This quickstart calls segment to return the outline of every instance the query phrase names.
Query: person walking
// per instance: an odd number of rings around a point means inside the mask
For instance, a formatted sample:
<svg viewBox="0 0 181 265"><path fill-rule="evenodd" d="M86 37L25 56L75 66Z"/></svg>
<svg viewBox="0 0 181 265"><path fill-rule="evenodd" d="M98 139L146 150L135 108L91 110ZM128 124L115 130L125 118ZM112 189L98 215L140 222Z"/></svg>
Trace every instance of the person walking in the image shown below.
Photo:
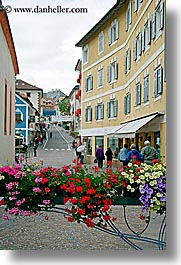
<svg viewBox="0 0 181 265"><path fill-rule="evenodd" d="M127 153L125 163L126 161L126 164L130 162L130 160L135 160L141 162L145 161L144 160L144 158L140 152L136 149L136 145L135 144L131 144L130 148L131 150Z"/></svg>
<svg viewBox="0 0 181 265"><path fill-rule="evenodd" d="M80 144L77 148L77 153L79 153L80 163L83 164L84 162L84 157L86 153L86 150L84 145L82 144Z"/></svg>
<svg viewBox="0 0 181 265"><path fill-rule="evenodd" d="M109 167L112 161L113 157L113 153L110 147L109 147L105 153L105 155L107 158L107 169Z"/></svg>
<svg viewBox="0 0 181 265"><path fill-rule="evenodd" d="M141 153L142 154L144 158L144 162L149 165L150 165L154 164L152 162L152 160L157 159L158 159L158 154L157 150L153 147L150 146L150 143L147 139L144 143L145 147L142 148Z"/></svg>
<svg viewBox="0 0 181 265"><path fill-rule="evenodd" d="M100 144L96 151L96 156L98 163L98 168L102 168L103 167L104 153L101 145Z"/></svg>
<svg viewBox="0 0 181 265"><path fill-rule="evenodd" d="M160 146L157 142L156 145L156 150L158 154L158 161L162 160L161 159L160 154Z"/></svg>
<svg viewBox="0 0 181 265"><path fill-rule="evenodd" d="M123 163L123 167L124 166L127 164L126 161L126 156L128 152L128 145L126 144L124 144L124 147L120 149L119 153L118 154L118 160Z"/></svg>

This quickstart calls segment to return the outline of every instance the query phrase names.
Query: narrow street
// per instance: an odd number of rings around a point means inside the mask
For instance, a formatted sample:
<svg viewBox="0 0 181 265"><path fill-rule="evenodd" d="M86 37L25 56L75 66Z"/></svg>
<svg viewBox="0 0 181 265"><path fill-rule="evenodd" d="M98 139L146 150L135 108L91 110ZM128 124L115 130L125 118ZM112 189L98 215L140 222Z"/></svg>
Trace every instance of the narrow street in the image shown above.
<svg viewBox="0 0 181 265"><path fill-rule="evenodd" d="M69 132L58 126L51 126L47 133L48 135L46 141L44 141L43 145L38 147L37 151L37 155L35 158L31 152L31 155L29 159L28 157L28 161L37 162L43 161L43 165L45 166L62 167L60 166L72 164L72 160L75 158L75 154L71 147L71 142L72 144L73 137L69 135Z"/></svg>

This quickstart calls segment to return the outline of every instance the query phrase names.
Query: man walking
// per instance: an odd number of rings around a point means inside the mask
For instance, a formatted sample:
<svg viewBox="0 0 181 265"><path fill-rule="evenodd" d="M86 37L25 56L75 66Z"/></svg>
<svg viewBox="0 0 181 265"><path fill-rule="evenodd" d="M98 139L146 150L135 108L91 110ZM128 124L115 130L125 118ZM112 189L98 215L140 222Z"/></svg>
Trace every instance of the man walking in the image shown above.
<svg viewBox="0 0 181 265"><path fill-rule="evenodd" d="M158 154L157 150L153 147L150 146L150 143L147 139L144 143L145 147L142 148L141 153L142 154L144 158L144 162L149 165L152 165L153 164L152 161L153 160L158 158Z"/></svg>

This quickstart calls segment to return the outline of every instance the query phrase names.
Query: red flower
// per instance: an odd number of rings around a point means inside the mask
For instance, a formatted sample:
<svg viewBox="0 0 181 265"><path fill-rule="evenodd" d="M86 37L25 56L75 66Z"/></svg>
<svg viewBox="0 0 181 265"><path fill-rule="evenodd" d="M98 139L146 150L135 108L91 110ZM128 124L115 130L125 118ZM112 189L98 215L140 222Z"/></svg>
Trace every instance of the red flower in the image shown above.
<svg viewBox="0 0 181 265"><path fill-rule="evenodd" d="M78 208L77 213L80 215L84 215L85 213L85 209L82 209Z"/></svg>
<svg viewBox="0 0 181 265"><path fill-rule="evenodd" d="M90 200L90 196L82 196L81 200L80 201L81 204L85 204L86 202Z"/></svg>
<svg viewBox="0 0 181 265"><path fill-rule="evenodd" d="M111 217L108 215L107 215L102 218L106 221L110 220Z"/></svg>
<svg viewBox="0 0 181 265"><path fill-rule="evenodd" d="M85 192L88 194L93 194L97 191L93 188L91 189L89 189Z"/></svg>
<svg viewBox="0 0 181 265"><path fill-rule="evenodd" d="M47 215L43 218L46 220L48 220L48 216Z"/></svg>
<svg viewBox="0 0 181 265"><path fill-rule="evenodd" d="M139 177L138 176L134 176L134 179L135 181L139 179Z"/></svg>
<svg viewBox="0 0 181 265"><path fill-rule="evenodd" d="M103 212L107 212L109 210L109 206L107 205L105 205L102 209Z"/></svg>
<svg viewBox="0 0 181 265"><path fill-rule="evenodd" d="M134 160L134 163L138 165L138 166L142 163L140 161Z"/></svg>
<svg viewBox="0 0 181 265"><path fill-rule="evenodd" d="M86 217L86 222L84 223L86 223L88 227L95 227L95 225L93 221L91 220L93 219L87 218Z"/></svg>
<svg viewBox="0 0 181 265"><path fill-rule="evenodd" d="M127 187L126 182L122 181L121 183L122 187L126 187L126 185Z"/></svg>
<svg viewBox="0 0 181 265"><path fill-rule="evenodd" d="M45 187L45 192L48 193L50 192L50 188L49 187Z"/></svg>
<svg viewBox="0 0 181 265"><path fill-rule="evenodd" d="M42 178L42 179L41 183L44 184L47 182L48 182L48 178Z"/></svg>
<svg viewBox="0 0 181 265"><path fill-rule="evenodd" d="M69 198L71 199L69 200L72 204L76 204L77 203L77 199L73 198Z"/></svg>
<svg viewBox="0 0 181 265"><path fill-rule="evenodd" d="M75 160L74 158L72 162L76 164L78 160L77 159L76 157Z"/></svg>
<svg viewBox="0 0 181 265"><path fill-rule="evenodd" d="M142 214L140 214L140 218L141 220L145 220L145 216Z"/></svg>
<svg viewBox="0 0 181 265"><path fill-rule="evenodd" d="M82 187L81 186L77 186L76 188L76 192L80 192L81 194L82 190Z"/></svg>
<svg viewBox="0 0 181 265"><path fill-rule="evenodd" d="M73 222L74 220L74 218L70 216L69 215L68 220L69 222Z"/></svg>
<svg viewBox="0 0 181 265"><path fill-rule="evenodd" d="M154 163L158 163L159 162L158 159L153 159L152 161L153 165Z"/></svg>

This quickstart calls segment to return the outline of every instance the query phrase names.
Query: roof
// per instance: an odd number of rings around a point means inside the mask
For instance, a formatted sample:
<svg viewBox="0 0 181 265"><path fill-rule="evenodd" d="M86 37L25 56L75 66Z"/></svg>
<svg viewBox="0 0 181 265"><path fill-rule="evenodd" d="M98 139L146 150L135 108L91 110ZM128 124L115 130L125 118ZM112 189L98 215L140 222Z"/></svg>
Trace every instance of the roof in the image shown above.
<svg viewBox="0 0 181 265"><path fill-rule="evenodd" d="M31 108L32 109L37 113L38 113L37 109L33 106L32 102L26 97L24 97L24 94L18 93L16 91L16 96L20 97L21 99L22 100L28 104L29 104L29 105Z"/></svg>
<svg viewBox="0 0 181 265"><path fill-rule="evenodd" d="M44 93L44 97L47 98L52 98L55 102L59 101L60 98L63 98L67 95L64 93L59 89L52 89L52 90L46 93Z"/></svg>
<svg viewBox="0 0 181 265"><path fill-rule="evenodd" d="M75 46L78 47L83 47L88 39L104 25L117 11L118 10L120 9L126 0L117 0L116 4L111 8L97 24L82 38Z"/></svg>
<svg viewBox="0 0 181 265"><path fill-rule="evenodd" d="M4 8L2 5L2 3L0 0L0 24L2 27L3 32L9 49L12 60L13 65L14 69L15 75L19 74L19 68L16 53L13 39L9 22L8 17Z"/></svg>
<svg viewBox="0 0 181 265"><path fill-rule="evenodd" d="M43 89L30 84L20 79L17 79L16 82L16 89L19 90L41 90L43 93Z"/></svg>

